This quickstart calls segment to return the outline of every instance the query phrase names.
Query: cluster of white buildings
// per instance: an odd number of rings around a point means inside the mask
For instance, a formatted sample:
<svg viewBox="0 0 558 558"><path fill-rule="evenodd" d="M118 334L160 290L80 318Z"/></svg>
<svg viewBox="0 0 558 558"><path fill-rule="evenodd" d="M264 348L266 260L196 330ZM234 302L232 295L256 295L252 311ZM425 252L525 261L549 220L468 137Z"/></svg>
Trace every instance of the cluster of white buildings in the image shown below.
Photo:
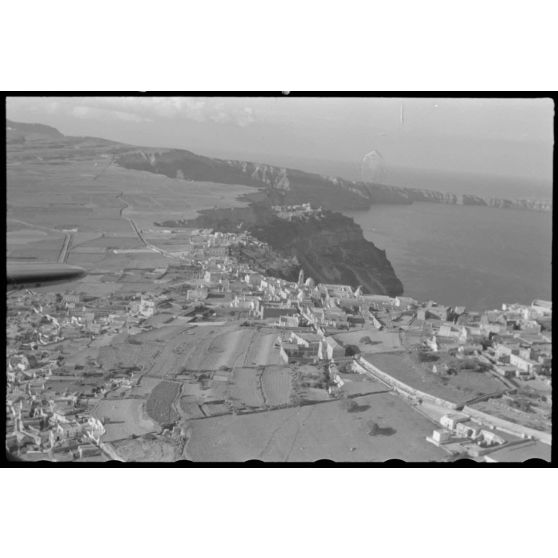
<svg viewBox="0 0 558 558"><path fill-rule="evenodd" d="M49 350L69 336L88 336L92 339L101 334L136 333L163 313L177 315L187 307L196 308L208 301L244 316L250 321L264 322L281 330L277 344L285 363L327 363L332 379L338 378L336 365L353 356L332 335L353 328L416 332L423 338L426 351L438 352L441 345L455 347L458 355L473 355L503 377L524 380L539 378L551 381L551 330L552 302L536 300L529 305L504 305L501 310L468 313L465 308L441 306L431 301L420 303L411 298L363 294L362 289L342 284L318 284L301 270L297 282L271 277L238 260L235 250L242 247L269 254L269 247L244 232L237 234L198 230L191 235L190 244L181 250L179 264L157 271L155 284L167 293L114 294L104 299L73 293L36 295L27 291L12 299L7 322L8 352L7 364L10 429L7 446L30 452L58 452L66 455L95 456L104 430L102 423L87 413L86 397L101 396L115 385L130 387L130 375L96 379L86 394L57 392L45 398L45 383L61 371L58 352ZM472 440L482 454L485 449L505 444L497 434L466 418L448 414L431 438L432 443L443 444L455 436ZM278 206L273 208L281 219L297 219L316 214L308 203L301 206Z"/></svg>
<svg viewBox="0 0 558 558"><path fill-rule="evenodd" d="M320 219L324 217L324 212L322 208L312 208L310 202L298 205L272 206L272 209L278 218L289 221L305 219Z"/></svg>

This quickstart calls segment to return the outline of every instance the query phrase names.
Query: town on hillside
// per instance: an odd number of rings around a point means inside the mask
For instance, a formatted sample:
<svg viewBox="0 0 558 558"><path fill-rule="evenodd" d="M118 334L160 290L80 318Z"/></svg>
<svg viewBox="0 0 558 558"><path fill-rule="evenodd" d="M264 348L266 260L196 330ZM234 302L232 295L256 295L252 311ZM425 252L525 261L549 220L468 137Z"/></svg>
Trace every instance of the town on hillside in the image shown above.
<svg viewBox="0 0 558 558"><path fill-rule="evenodd" d="M552 399L552 302L540 300L476 312L461 306L442 306L435 302L365 293L361 287L318 283L301 269L298 281L289 281L270 275L265 261L278 258L269 247L245 232L223 233L209 229L184 231L171 242L173 230L137 231L149 238L144 249L166 256L167 265L92 272L99 285L117 285L103 294L88 291L79 283L67 284L64 291L49 287L8 292L7 312L7 451L25 461L173 460L214 458L206 431L201 441L195 428L254 414L284 413L286 409L321 409L330 404L337 408L331 436L344 418L374 411L375 396L385 410L395 405L407 423L424 424L411 443L422 449L416 454L393 453L408 460L451 460L464 457L483 462L523 461L533 457L550 460ZM367 437L384 443L380 460L390 458L388 440L404 433L406 426L394 423L387 410L361 421L348 449L357 459ZM273 207L279 218L293 220L321 214L307 205ZM285 454L285 459L319 458L319 447L310 450L301 443L300 454ZM240 444L225 456L251 458L250 451ZM115 257L134 250L121 248L113 250Z"/></svg>

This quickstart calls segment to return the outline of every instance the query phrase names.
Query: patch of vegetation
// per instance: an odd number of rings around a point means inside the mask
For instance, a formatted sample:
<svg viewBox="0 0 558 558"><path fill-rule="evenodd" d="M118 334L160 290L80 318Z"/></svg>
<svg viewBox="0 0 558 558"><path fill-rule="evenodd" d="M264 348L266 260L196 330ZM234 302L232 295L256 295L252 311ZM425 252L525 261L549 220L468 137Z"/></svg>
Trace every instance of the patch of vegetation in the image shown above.
<svg viewBox="0 0 558 558"><path fill-rule="evenodd" d="M461 359L457 358L451 358L447 363L447 374L449 375L458 373L463 370L477 372L483 372L487 370L488 366L481 362L473 358L465 358Z"/></svg>
<svg viewBox="0 0 558 558"><path fill-rule="evenodd" d="M434 353L430 352L423 351L419 351L417 357L420 363L426 363L437 362L440 358L440 357Z"/></svg>
<svg viewBox="0 0 558 558"><path fill-rule="evenodd" d="M345 346L345 356L353 356L359 354L360 354L360 350L358 346L350 344Z"/></svg>
<svg viewBox="0 0 558 558"><path fill-rule="evenodd" d="M366 424L368 431L369 436L376 436L381 435L386 436L390 436L396 433L395 429L391 427L382 427L373 420L368 420Z"/></svg>

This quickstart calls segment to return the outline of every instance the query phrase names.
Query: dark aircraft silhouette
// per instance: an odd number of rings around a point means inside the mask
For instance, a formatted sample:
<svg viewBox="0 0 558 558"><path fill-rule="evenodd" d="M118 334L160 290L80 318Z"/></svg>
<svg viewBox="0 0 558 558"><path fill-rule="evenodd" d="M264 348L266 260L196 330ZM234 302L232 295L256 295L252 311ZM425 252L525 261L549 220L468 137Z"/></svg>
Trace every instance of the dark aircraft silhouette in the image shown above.
<svg viewBox="0 0 558 558"><path fill-rule="evenodd" d="M23 288L30 288L53 284L63 283L80 279L86 275L86 271L79 267L56 263L35 263L7 262L6 277L7 275L7 286L8 290Z"/></svg>

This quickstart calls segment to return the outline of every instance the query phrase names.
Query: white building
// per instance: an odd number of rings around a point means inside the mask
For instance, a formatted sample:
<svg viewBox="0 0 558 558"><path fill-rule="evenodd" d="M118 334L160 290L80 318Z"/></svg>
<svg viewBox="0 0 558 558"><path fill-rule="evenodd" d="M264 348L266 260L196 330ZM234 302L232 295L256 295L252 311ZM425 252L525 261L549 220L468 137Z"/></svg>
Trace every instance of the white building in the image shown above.
<svg viewBox="0 0 558 558"><path fill-rule="evenodd" d="M153 301L146 299L142 297L140 301L139 310L139 312L142 316L147 318L153 316L155 307L155 303Z"/></svg>

